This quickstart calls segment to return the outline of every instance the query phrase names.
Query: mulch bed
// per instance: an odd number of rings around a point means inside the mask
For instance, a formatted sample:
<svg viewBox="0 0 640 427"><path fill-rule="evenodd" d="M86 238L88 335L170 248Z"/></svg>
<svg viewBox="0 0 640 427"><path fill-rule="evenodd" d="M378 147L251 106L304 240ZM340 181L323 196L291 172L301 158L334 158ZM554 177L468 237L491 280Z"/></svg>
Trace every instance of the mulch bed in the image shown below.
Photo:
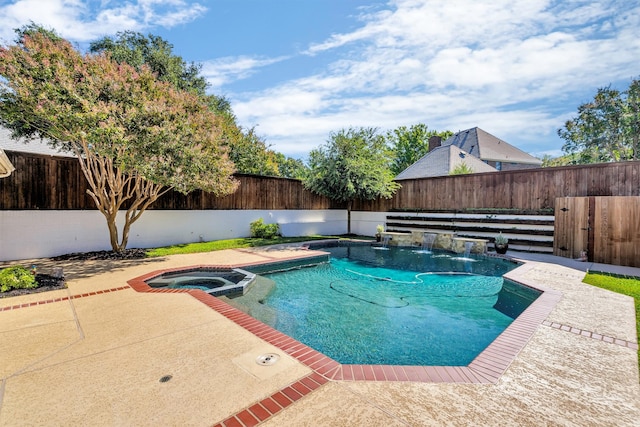
<svg viewBox="0 0 640 427"><path fill-rule="evenodd" d="M74 261L97 260L124 260L141 259L146 257L146 249L128 249L120 253L110 251L99 251L67 254L54 257L50 258L55 261ZM45 274L36 274L35 280L38 284L38 288L28 289L16 289L6 292L0 293L0 298L4 298L23 295L38 293L62 289L66 288L66 283L64 278L57 278L53 276Z"/></svg>
<svg viewBox="0 0 640 427"><path fill-rule="evenodd" d="M66 254L50 258L55 261L80 260L122 260L141 259L146 257L146 249L127 249L121 252L105 251L99 251L76 253Z"/></svg>

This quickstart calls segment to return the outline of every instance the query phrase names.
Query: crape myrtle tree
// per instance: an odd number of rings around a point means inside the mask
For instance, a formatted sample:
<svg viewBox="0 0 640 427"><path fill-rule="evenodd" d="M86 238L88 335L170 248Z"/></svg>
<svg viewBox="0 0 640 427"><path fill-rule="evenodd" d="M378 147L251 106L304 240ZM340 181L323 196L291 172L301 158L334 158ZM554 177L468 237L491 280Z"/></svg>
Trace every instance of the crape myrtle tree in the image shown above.
<svg viewBox="0 0 640 427"><path fill-rule="evenodd" d="M380 197L391 198L401 185L393 181L394 177L389 168L388 149L384 136L378 134L376 128L348 128L330 134L329 140L322 146L311 151L309 155L309 170L304 181L305 187L313 192L327 197L334 201L346 203L348 216L348 233L351 234L351 208L354 200L373 200Z"/></svg>
<svg viewBox="0 0 640 427"><path fill-rule="evenodd" d="M640 79L636 78L632 80L628 88L623 91L613 89L609 86L598 90L593 100L579 106L577 116L567 121L564 126L558 130L558 135L566 141L562 148L564 152L575 157L574 162L581 163L610 162L615 161L636 160L640 159Z"/></svg>
<svg viewBox="0 0 640 427"><path fill-rule="evenodd" d="M227 154L226 146L221 143L221 118L196 93L179 89L167 82L160 81L149 67L142 66L137 69L125 63L117 63L106 54L81 54L69 43L49 31L32 26L19 30L16 45L0 48L0 123L11 129L16 137L41 137L52 145L74 153L88 182L88 193L107 221L112 249L118 253L126 248L130 227L157 198L171 189L184 193L198 188L219 195L225 195L235 190L237 183L232 177L234 167ZM124 224L119 235L116 219L120 209L125 209Z"/></svg>
<svg viewBox="0 0 640 427"><path fill-rule="evenodd" d="M429 152L429 138L433 136L438 136L445 140L452 136L454 132L448 131L439 132L435 130L429 130L427 124L419 123L409 127L401 126L387 132L386 137L387 142L392 152L392 156L391 169L394 176L399 174Z"/></svg>
<svg viewBox="0 0 640 427"><path fill-rule="evenodd" d="M222 140L227 145L229 157L234 163L238 173L271 176L278 176L279 172L275 152L269 149L268 145L257 135L254 128L245 129L238 125L230 104L226 98L206 93L208 86L206 79L200 75L201 65L186 62L179 56L173 54L173 45L160 37L150 34L146 36L132 31L118 32L115 37L105 37L90 44L90 51L94 53L109 53L112 59L119 63L126 63L138 70L144 66L149 67L160 80L168 82L180 90L189 91L198 95L217 113L224 119L220 124L222 131Z"/></svg>

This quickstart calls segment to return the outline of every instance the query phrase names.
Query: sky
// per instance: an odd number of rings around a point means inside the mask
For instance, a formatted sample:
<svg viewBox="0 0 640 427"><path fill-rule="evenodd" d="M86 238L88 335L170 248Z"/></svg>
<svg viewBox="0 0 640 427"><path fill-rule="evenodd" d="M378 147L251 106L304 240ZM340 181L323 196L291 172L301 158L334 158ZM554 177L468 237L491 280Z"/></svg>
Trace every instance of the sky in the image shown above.
<svg viewBox="0 0 640 427"><path fill-rule="evenodd" d="M16 36L12 30L32 21L52 29L84 51L91 41L126 30L158 35L174 45L174 54L202 66L201 74L208 79L210 92L228 98L241 126L254 128L271 148L289 156L305 159L309 151L326 143L332 133L348 127L376 127L382 134L397 127L425 123L429 129L458 131L478 127L534 156L560 155L563 142L556 134L566 121L577 114L578 106L592 99L598 88L610 86L624 91L633 78L640 76L640 2L628 0L367 0L0 0L0 44L11 44Z"/></svg>

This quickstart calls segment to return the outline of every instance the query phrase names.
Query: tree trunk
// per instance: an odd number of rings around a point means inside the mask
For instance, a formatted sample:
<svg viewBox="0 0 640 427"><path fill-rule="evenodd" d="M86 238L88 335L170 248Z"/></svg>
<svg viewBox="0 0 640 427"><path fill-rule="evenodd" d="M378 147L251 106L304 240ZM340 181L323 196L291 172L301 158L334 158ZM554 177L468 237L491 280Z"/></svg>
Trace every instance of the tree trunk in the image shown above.
<svg viewBox="0 0 640 427"><path fill-rule="evenodd" d="M127 173L113 163L113 159L97 155L90 150L87 144L83 140L82 149L74 147L84 175L90 185L86 192L91 196L100 212L105 216L109 231L111 248L115 252L121 252L125 250L128 242L130 227L154 201L169 190L142 177L134 172ZM117 214L126 201L129 205L125 213L125 219L122 232L122 238L120 242L117 224Z"/></svg>
<svg viewBox="0 0 640 427"><path fill-rule="evenodd" d="M110 216L106 214L105 215L109 232L110 242L113 252L121 252L120 246L118 240L118 232L116 220L116 216Z"/></svg>

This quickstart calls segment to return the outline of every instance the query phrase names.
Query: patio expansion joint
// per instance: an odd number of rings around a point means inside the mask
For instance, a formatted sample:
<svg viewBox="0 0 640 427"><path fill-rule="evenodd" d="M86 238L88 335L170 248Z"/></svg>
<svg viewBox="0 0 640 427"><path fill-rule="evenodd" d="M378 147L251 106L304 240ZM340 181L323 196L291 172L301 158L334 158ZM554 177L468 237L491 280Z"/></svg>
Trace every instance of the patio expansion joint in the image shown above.
<svg viewBox="0 0 640 427"><path fill-rule="evenodd" d="M542 324L545 326L589 338L607 343L629 348L637 351L639 348L638 343L633 341L624 340L590 331L585 330L556 322L545 320Z"/></svg>

